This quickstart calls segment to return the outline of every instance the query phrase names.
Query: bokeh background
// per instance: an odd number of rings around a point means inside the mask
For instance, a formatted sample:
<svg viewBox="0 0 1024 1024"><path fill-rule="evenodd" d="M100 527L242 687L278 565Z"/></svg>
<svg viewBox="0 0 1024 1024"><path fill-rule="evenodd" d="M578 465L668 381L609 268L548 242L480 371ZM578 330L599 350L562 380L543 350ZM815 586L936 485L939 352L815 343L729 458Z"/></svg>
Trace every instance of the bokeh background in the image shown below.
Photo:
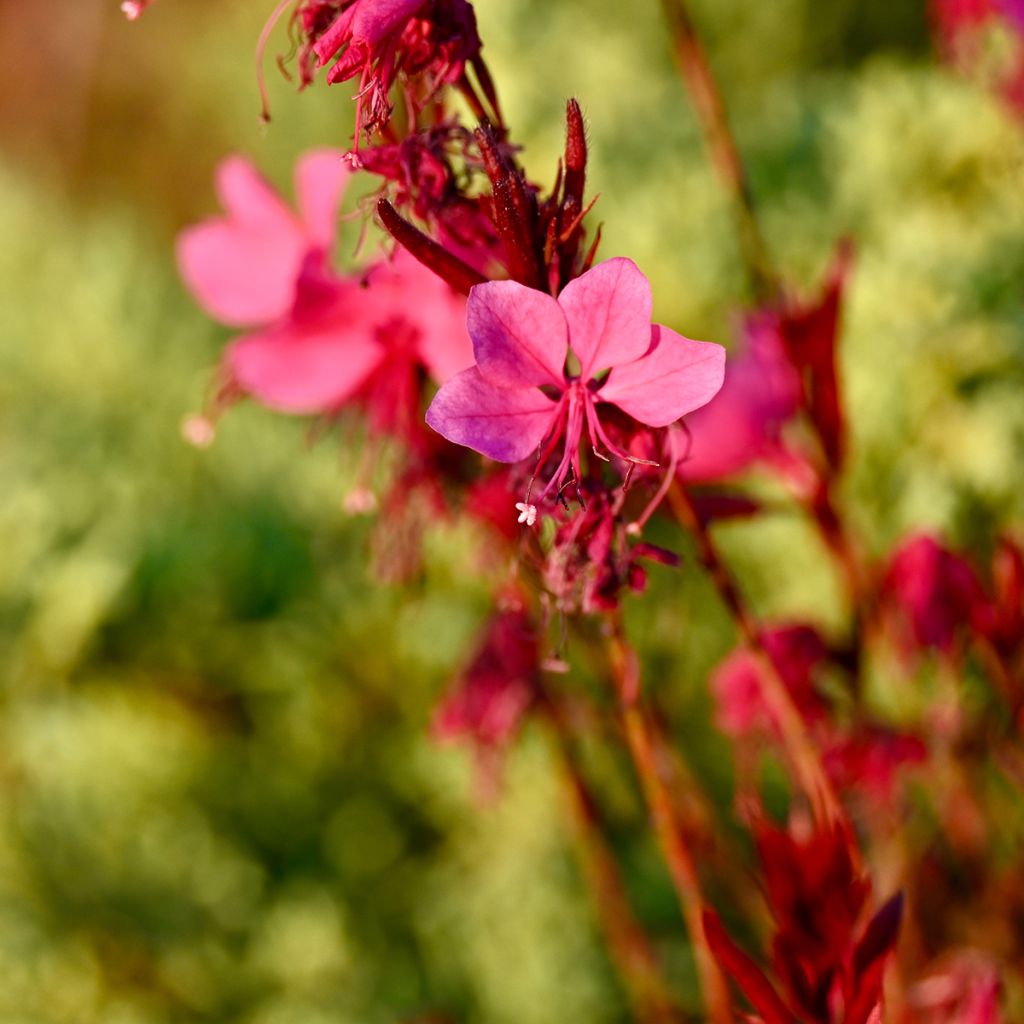
<svg viewBox="0 0 1024 1024"><path fill-rule="evenodd" d="M624 1012L565 833L565 814L544 734L529 728L508 759L500 792L480 801L469 754L430 741L430 714L487 612L487 580L467 562L465 535L450 527L429 536L422 573L402 588L380 584L369 565L373 523L341 511L357 457L344 432L310 441L307 425L243 405L227 418L208 452L182 443L180 420L202 404L225 334L196 310L175 276L172 238L182 226L214 211L211 169L228 151L246 152L285 188L295 156L311 144L346 144L351 124L348 86L296 92L270 68L274 121L260 126L252 51L270 4L255 0L160 0L133 25L108 0L0 4L0 797L0 1019L6 1024L354 1024L423 1019L516 1024L624 1021ZM855 445L845 499L866 546L879 553L911 525L944 529L957 544L984 546L995 525L1022 521L1024 495L1024 126L990 94L938 65L918 0L694 0L693 7L728 99L773 252L790 277L812 290L840 234L858 243L841 356ZM485 50L534 179L553 178L565 98L577 95L588 117L605 255L630 254L655 282L656 317L696 337L729 342L745 290L726 199L710 168L673 66L655 0L477 0ZM649 675L697 781L726 809L731 785L729 745L710 730L706 674L734 640L697 570L655 570L651 592L628 608ZM839 591L810 529L785 511L722 531L722 541L761 612L836 625ZM637 905L684 1003L695 999L689 949L627 770L598 749L590 754Z"/></svg>

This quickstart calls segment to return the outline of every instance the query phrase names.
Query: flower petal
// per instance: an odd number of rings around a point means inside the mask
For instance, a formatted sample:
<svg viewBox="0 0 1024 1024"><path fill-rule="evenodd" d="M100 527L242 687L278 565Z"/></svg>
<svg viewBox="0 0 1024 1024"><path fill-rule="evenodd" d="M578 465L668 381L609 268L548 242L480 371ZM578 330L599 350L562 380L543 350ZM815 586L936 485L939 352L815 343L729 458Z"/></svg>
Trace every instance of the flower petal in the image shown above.
<svg viewBox="0 0 1024 1024"><path fill-rule="evenodd" d="M241 156L230 156L217 166L215 187L222 206L232 220L247 228L268 232L281 232L296 231L299 227L298 221L280 195L251 162Z"/></svg>
<svg viewBox="0 0 1024 1024"><path fill-rule="evenodd" d="M338 211L344 191L352 172L350 168L344 161L342 151L332 149L318 149L304 154L296 166L296 200L302 218L312 243L328 252L332 251L336 239Z"/></svg>
<svg viewBox="0 0 1024 1024"><path fill-rule="evenodd" d="M718 344L696 341L683 337L665 326L654 324L651 329L652 344L646 355L634 362L614 368L597 394L599 400L613 403L638 421L654 427L666 426L707 403L720 389L724 379L725 349Z"/></svg>
<svg viewBox="0 0 1024 1024"><path fill-rule="evenodd" d="M232 376L247 393L264 405L287 413L310 414L333 410L351 397L383 358L385 350L363 330L339 330L338 324L323 320L315 323L303 324L293 323L238 339L227 350L226 357Z"/></svg>
<svg viewBox="0 0 1024 1024"><path fill-rule="evenodd" d="M547 294L512 281L497 281L477 285L471 289L467 307L467 325L480 371L492 383L509 387L527 387L548 384L564 389L564 367L568 346L568 331L565 316L557 301Z"/></svg>
<svg viewBox="0 0 1024 1024"><path fill-rule="evenodd" d="M221 163L217 175L218 191L229 216L210 219L180 233L177 243L177 255L180 272L187 287L207 313L229 326L244 327L268 323L284 315L292 303L295 281L309 243L301 225L252 165L235 156Z"/></svg>
<svg viewBox="0 0 1024 1024"><path fill-rule="evenodd" d="M570 344L581 365L581 378L586 381L599 371L640 359L651 345L652 292L648 280L631 260L619 257L600 263L565 287L558 299L568 321Z"/></svg>
<svg viewBox="0 0 1024 1024"><path fill-rule="evenodd" d="M531 454L541 444L551 425L557 405L535 387L502 387L485 378L476 366L458 374L441 387L427 411L426 420L429 426L452 442L469 447L496 461L510 463L517 462Z"/></svg>

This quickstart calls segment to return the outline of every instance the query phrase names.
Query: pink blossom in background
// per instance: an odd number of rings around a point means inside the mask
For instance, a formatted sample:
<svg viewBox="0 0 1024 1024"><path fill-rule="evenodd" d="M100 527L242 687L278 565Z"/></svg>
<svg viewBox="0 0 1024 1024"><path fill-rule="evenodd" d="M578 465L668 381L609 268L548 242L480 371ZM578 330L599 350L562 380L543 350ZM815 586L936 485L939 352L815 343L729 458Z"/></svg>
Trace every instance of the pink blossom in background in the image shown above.
<svg viewBox="0 0 1024 1024"><path fill-rule="evenodd" d="M709 401L722 385L726 352L719 345L691 340L651 321L652 296L649 282L630 259L616 258L599 264L569 284L557 299L513 281L488 282L471 289L466 318L477 364L445 383L427 411L427 423L445 437L500 462L515 463L537 452L542 463L564 439L562 460L540 495L541 500L570 477L581 479L579 447L584 434L595 449L629 459L610 439L601 424L598 407L609 402L641 424L663 428ZM566 368L570 350L580 365L578 375Z"/></svg>
<svg viewBox="0 0 1024 1024"><path fill-rule="evenodd" d="M516 736L539 693L539 653L537 635L530 618L524 611L513 608L496 614L488 625L471 663L435 711L432 728L433 737L442 742L469 741L476 751L482 788L492 788L502 752Z"/></svg>
<svg viewBox="0 0 1024 1024"><path fill-rule="evenodd" d="M737 739L766 734L779 735L779 728L763 696L763 674L765 669L757 656L750 649L740 648L729 655L713 672L710 679L711 691L716 703L716 722L722 730ZM761 642L806 722L819 721L826 713L826 705L815 689L814 675L828 657L827 647L817 630L808 625L783 625L764 629Z"/></svg>
<svg viewBox="0 0 1024 1024"><path fill-rule="evenodd" d="M442 382L472 363L472 351L464 323L465 301L403 251L352 276L340 276L331 268L330 253L335 243L338 208L349 173L338 151L316 151L301 158L296 171L297 212L292 211L246 160L231 158L219 167L218 184L226 214L186 230L179 238L178 255L183 279L204 308L227 325L255 327L228 345L224 367L232 386L276 411L298 414L330 413L357 396L368 406L372 430L410 437L419 418L420 367Z"/></svg>
<svg viewBox="0 0 1024 1024"><path fill-rule="evenodd" d="M931 650L947 655L952 653L958 634L984 613L984 597L976 572L966 560L950 551L931 535L919 534L905 539L891 557L882 582L881 595L883 607L894 622L901 645L907 654Z"/></svg>
<svg viewBox="0 0 1024 1024"><path fill-rule="evenodd" d="M419 389L412 373L422 365L439 381L466 367L472 358L464 324L464 302L433 274L400 250L391 261L376 264L359 277L313 282L314 298L304 303L301 286L293 314L273 325L235 340L227 350L227 364L233 378L244 391L268 407L287 413L305 414L335 411L368 383L381 385L374 390L374 409L385 418L418 399Z"/></svg>
<svg viewBox="0 0 1024 1024"><path fill-rule="evenodd" d="M297 211L293 211L247 159L235 156L222 161L216 172L216 188L226 215L208 220L180 233L177 244L178 263L184 282L206 312L229 327L248 327L267 324L288 314L293 305L301 269L311 259L326 264L335 243L338 210L350 173L339 150L315 150L299 158L295 176Z"/></svg>
<svg viewBox="0 0 1024 1024"><path fill-rule="evenodd" d="M153 0L124 0L120 6L122 11L128 19L133 21L139 18Z"/></svg>
<svg viewBox="0 0 1024 1024"><path fill-rule="evenodd" d="M878 807L891 806L902 771L927 760L927 748L919 738L878 727L864 727L853 735L833 737L826 741L823 753L824 766L837 791L862 800L866 799Z"/></svg>
<svg viewBox="0 0 1024 1024"><path fill-rule="evenodd" d="M1002 987L999 972L995 964L982 953L974 950L965 950L944 958L931 969L927 976L912 986L908 994L908 1002L914 1013L914 1020L920 1024L1000 1024L1004 1019L999 1007L999 995Z"/></svg>
<svg viewBox="0 0 1024 1024"><path fill-rule="evenodd" d="M744 345L740 352L728 360L722 389L708 404L690 414L685 421L692 439L686 456L679 465L679 477L692 482L714 482L742 472L761 460L768 459L779 452L781 428L800 409L801 385L799 376L789 361L777 329L777 320L773 315L756 314L748 318L744 326Z"/></svg>

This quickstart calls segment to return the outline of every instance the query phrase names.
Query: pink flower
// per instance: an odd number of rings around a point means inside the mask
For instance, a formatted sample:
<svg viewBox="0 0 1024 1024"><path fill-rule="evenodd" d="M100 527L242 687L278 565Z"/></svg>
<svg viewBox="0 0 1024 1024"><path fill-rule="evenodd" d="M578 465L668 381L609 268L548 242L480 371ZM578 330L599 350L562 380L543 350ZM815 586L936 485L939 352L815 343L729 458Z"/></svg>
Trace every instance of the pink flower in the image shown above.
<svg viewBox="0 0 1024 1024"><path fill-rule="evenodd" d="M618 258L601 263L565 287L557 299L513 281L486 282L471 289L466 318L477 364L445 383L427 411L427 423L443 436L499 462L514 463L538 453L538 469L564 439L562 458L540 496L541 500L569 479L580 480L580 444L585 434L596 453L602 449L628 461L638 461L611 442L600 421L599 406L607 402L647 427L664 428L710 400L722 385L726 352L720 345L690 340L651 321L652 296L648 281L631 260ZM522 516L537 515L527 496ZM567 367L570 350L579 372Z"/></svg>
<svg viewBox="0 0 1024 1024"><path fill-rule="evenodd" d="M350 174L340 151L323 149L309 152L297 162L295 180L298 211L294 213L248 160L235 156L222 162L216 172L216 190L226 213L183 231L177 242L178 261L183 279L202 307L213 317L228 326L245 327L265 324L287 315L293 305L300 272L311 256L326 262L335 243L338 208Z"/></svg>
<svg viewBox="0 0 1024 1024"><path fill-rule="evenodd" d="M781 429L799 410L801 403L801 380L789 360L778 332L777 318L769 313L750 316L744 325L745 346L742 352L728 361L722 390L706 405L688 416L686 422L691 438L688 454L679 465L679 475L689 481L712 482L740 473L758 461L770 458L778 452Z"/></svg>
<svg viewBox="0 0 1024 1024"><path fill-rule="evenodd" d="M903 648L909 654L933 649L945 655L951 654L960 631L974 622L984 613L984 596L974 568L966 560L950 551L931 535L921 534L906 539L892 556L882 583L882 603L895 621Z"/></svg>
<svg viewBox="0 0 1024 1024"><path fill-rule="evenodd" d="M415 372L424 365L437 380L445 380L472 361L464 325L464 303L445 284L401 250L391 261L374 265L360 278L322 279L314 272L311 281L300 281L292 314L272 325L237 339L227 349L227 364L233 378L243 390L271 409L298 414L334 411L364 388L379 431L391 433L396 425L394 416L418 403L420 388Z"/></svg>
<svg viewBox="0 0 1024 1024"><path fill-rule="evenodd" d="M226 325L255 328L228 345L224 369L232 387L279 411L302 414L332 412L357 395L370 412L372 430L411 438L420 425L421 366L441 382L472 363L472 355L464 324L465 301L403 251L355 276L342 278L331 269L329 257L335 243L337 211L349 173L338 151L316 151L301 158L296 172L298 213L292 211L247 161L236 157L225 161L218 170L218 188L227 214L186 230L179 239L178 256L183 278L203 308Z"/></svg>

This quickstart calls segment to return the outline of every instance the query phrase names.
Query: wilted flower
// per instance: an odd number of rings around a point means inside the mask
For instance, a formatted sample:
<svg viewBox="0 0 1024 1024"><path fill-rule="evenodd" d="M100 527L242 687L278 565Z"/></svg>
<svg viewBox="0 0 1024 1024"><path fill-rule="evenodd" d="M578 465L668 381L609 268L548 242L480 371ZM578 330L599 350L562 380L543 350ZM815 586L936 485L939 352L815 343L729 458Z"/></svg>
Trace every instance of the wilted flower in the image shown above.
<svg viewBox="0 0 1024 1024"><path fill-rule="evenodd" d="M587 492L582 511L561 523L556 531L542 571L544 583L562 611L569 612L579 609L588 613L609 612L618 608L621 594L626 589L642 593L648 580L644 562L655 562L674 567L680 563L678 557L671 552L648 543L638 542L617 507L621 503L610 500L607 490L592 488Z"/></svg>
<svg viewBox="0 0 1024 1024"><path fill-rule="evenodd" d="M427 411L427 423L444 436L500 462L515 463L536 452L538 472L562 441L562 457L536 501L560 492L568 480L581 480L580 445L585 434L595 453L605 452L631 462L639 461L610 440L600 421L598 405L610 402L634 420L651 427L665 427L706 402L720 389L726 355L720 345L693 341L651 321L652 294L647 279L630 260L619 258L604 262L565 286L558 299L513 281L489 282L472 288L467 311L467 323L477 364L445 383ZM529 491L524 504L532 504Z"/></svg>
<svg viewBox="0 0 1024 1024"><path fill-rule="evenodd" d="M317 37L311 46L321 67L336 59L327 76L329 83L359 78L356 118L357 133L381 128L389 119L392 110L389 94L400 72L410 79L420 79L420 99L423 103L442 85L459 79L467 62L478 55L481 47L472 6L465 0L349 0L333 6L341 8L327 28L322 28L322 4L316 26Z"/></svg>

